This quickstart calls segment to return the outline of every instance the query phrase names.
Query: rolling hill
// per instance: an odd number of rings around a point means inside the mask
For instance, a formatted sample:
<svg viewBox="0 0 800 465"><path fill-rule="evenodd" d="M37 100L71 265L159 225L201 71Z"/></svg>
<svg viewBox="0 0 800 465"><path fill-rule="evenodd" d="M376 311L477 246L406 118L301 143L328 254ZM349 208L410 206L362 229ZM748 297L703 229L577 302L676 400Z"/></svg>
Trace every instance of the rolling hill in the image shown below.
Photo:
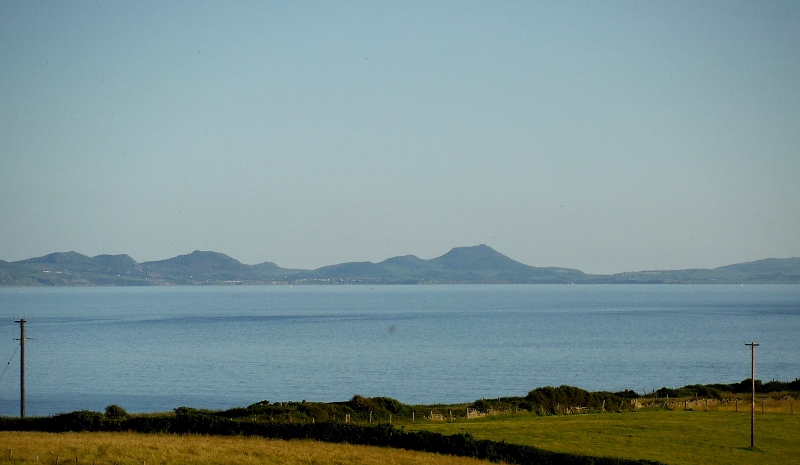
<svg viewBox="0 0 800 465"><path fill-rule="evenodd" d="M687 284L800 283L800 258L768 259L710 269L671 270L630 272L608 275L591 275L575 269L552 267L535 267L518 262L482 244L470 247L456 247L440 257L425 260L413 255L392 257L380 262L349 262L308 270L282 268L271 261L250 266L220 252L198 251L164 260L139 263L127 255L100 255L91 257L75 252L58 252L35 258L12 262L0 261L0 286L121 286L144 285L259 284L426 284L449 283L565 284L569 283L618 284Z"/></svg>

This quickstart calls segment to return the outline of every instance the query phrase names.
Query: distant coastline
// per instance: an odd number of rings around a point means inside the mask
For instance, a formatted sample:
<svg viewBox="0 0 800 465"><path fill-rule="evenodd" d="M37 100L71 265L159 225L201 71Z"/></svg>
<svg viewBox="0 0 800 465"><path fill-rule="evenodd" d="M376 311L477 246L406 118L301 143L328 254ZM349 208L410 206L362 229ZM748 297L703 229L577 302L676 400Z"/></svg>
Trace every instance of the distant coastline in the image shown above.
<svg viewBox="0 0 800 465"><path fill-rule="evenodd" d="M0 286L146 286L179 285L311 285L356 284L382 285L393 284L800 284L800 258L767 259L709 269L663 270L628 272L606 275L587 274L577 269L554 267L535 267L513 260L484 244L470 247L458 247L435 259L422 259L412 255L393 257L380 262L349 262L308 270L283 268L270 261L255 265L247 265L219 252L198 251L164 260L139 263L127 255L100 255L91 257L75 252L57 252L45 256L12 262L0 261Z"/></svg>

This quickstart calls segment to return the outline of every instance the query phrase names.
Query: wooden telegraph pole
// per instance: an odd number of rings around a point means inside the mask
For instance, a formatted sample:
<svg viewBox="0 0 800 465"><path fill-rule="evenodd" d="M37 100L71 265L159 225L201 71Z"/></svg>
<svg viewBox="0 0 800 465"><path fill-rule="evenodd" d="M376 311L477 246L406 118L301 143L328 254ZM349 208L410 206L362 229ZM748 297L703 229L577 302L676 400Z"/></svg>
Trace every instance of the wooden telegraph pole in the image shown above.
<svg viewBox="0 0 800 465"><path fill-rule="evenodd" d="M14 321L20 324L20 355L21 353L20 361L20 412L21 418L25 418L25 343L26 339L25 332L25 326L26 320L24 317Z"/></svg>
<svg viewBox="0 0 800 465"><path fill-rule="evenodd" d="M751 350L751 387L752 385L751 397L751 449L755 449L754 442L754 433L755 411L755 384L754 367L755 361L754 352L754 348L760 344L752 342L750 343L745 343L745 345L750 346Z"/></svg>

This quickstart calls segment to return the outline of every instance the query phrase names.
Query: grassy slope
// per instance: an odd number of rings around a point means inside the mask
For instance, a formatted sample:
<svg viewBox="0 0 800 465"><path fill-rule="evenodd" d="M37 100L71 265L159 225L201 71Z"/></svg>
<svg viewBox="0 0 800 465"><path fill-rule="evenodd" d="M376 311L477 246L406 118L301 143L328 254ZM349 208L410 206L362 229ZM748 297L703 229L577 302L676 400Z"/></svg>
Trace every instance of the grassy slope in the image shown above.
<svg viewBox="0 0 800 465"><path fill-rule="evenodd" d="M654 460L670 464L794 464L800 455L800 415L791 415L787 412L756 414L756 451L749 450L749 409L737 413L723 410L697 411L664 410L582 415L539 416L527 414L491 416L479 419L433 422L404 423L403 427L410 430L424 429L449 434L468 432L477 438L531 445L549 450L599 456ZM172 464L185 463L255 463L324 464L353 463L383 465L395 463L448 464L486 463L479 461L398 450L298 441L281 441L239 437L177 436L101 433L72 433L60 434L0 432L0 462L5 461L9 449L13 449L15 461L55 463L55 457L72 462L77 455L83 463L156 463Z"/></svg>
<svg viewBox="0 0 800 465"><path fill-rule="evenodd" d="M549 450L600 456L655 460L674 465L713 464L783 464L796 463L800 454L800 415L768 414L756 415L756 451L749 450L750 438L750 413L683 411L644 411L635 413L556 416L543 417L528 415L487 417L482 419L447 423L429 423L405 426L409 429L424 429L449 434L468 432L480 439L504 440L511 443L527 444Z"/></svg>
<svg viewBox="0 0 800 465"><path fill-rule="evenodd" d="M386 465L405 464L430 465L476 465L487 462L470 459L417 452L340 444L331 444L308 441L292 441L268 440L260 438L158 435L144 435L132 433L34 433L0 432L0 464L8 461L8 450L12 450L13 463L56 463L58 457L61 463L80 463L94 463L98 465L187 464L227 465L232 464L286 465L327 464Z"/></svg>

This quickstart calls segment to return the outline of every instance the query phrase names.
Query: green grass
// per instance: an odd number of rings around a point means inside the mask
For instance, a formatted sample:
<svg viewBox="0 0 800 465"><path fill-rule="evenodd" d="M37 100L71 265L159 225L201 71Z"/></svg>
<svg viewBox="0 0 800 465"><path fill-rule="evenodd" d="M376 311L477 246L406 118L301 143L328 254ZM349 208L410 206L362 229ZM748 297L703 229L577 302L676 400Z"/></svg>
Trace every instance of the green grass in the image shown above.
<svg viewBox="0 0 800 465"><path fill-rule="evenodd" d="M651 460L673 465L694 464L800 464L800 413L793 415L794 403L788 398L765 403L765 414L756 413L756 450L750 450L750 412L740 404L738 413L732 403L709 404L708 411L698 409L686 411L682 409L668 410L662 406L648 407L636 412L539 416L528 413L494 415L470 420L459 418L449 421L434 421L418 416L416 422L400 420L393 423L407 430L427 430L445 434L469 433L476 438L533 446L541 449L582 455ZM15 461L36 462L40 457L48 457L45 463L54 463L56 457L81 457L81 462L109 458L104 451L113 449L115 462L180 463L368 463L378 465L394 463L434 463L432 456L402 455L406 451L339 448L333 445L322 447L308 441L288 441L290 451L283 452L285 442L239 437L147 435L103 433L75 433L61 434L0 432L0 464L9 448L14 450ZM203 448L203 457L196 461L195 452Z"/></svg>
<svg viewBox="0 0 800 465"><path fill-rule="evenodd" d="M750 411L736 413L720 411L676 411L658 410L637 412L555 416L515 415L497 416L451 422L406 424L405 428L411 430L425 429L446 434L469 433L477 438L529 445L548 450L599 456L654 460L674 465L715 464L783 464L800 463L800 415L768 414L756 416L756 450L750 450Z"/></svg>

